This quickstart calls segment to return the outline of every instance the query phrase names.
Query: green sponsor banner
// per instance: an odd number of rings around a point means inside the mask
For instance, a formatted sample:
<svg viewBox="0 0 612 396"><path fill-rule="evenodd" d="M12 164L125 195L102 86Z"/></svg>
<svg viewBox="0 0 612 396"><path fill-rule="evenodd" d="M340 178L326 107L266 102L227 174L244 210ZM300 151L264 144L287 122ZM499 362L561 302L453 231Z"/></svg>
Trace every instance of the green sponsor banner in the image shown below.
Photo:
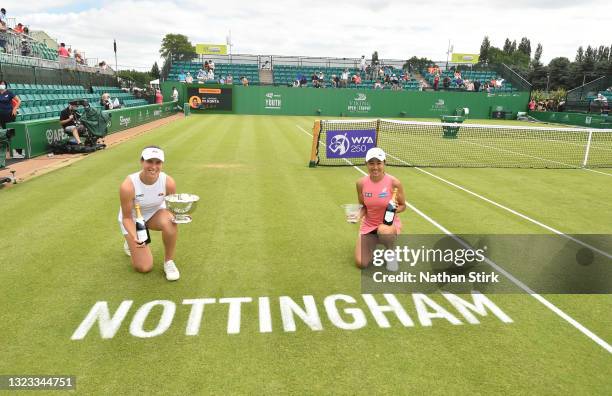
<svg viewBox="0 0 612 396"><path fill-rule="evenodd" d="M604 115L579 113L555 112L537 112L533 111L528 113L529 115L541 121L555 123L579 126L583 127L612 129L612 117Z"/></svg>
<svg viewBox="0 0 612 396"><path fill-rule="evenodd" d="M454 63L458 63L475 64L479 62L479 54L457 53L452 53L451 58L451 62Z"/></svg>
<svg viewBox="0 0 612 396"><path fill-rule="evenodd" d="M492 110L500 108L515 115L519 111L525 111L530 94L526 92L489 93L484 92L406 91L392 91L341 89L324 89L260 86L243 87L238 85L234 89L234 114L291 115L351 116L360 117L403 117L438 118L442 115L452 115L457 108L469 108L469 118L489 118Z"/></svg>
<svg viewBox="0 0 612 396"><path fill-rule="evenodd" d="M43 155L49 152L48 145L61 140L66 135L59 122L59 118L48 118L40 120L17 122L8 124L8 127L15 129L15 136L11 141L11 148L22 148L27 158ZM109 134L123 130L169 116L175 113L174 106L172 102L160 104L150 105L121 109L104 111L112 115L108 125L108 132Z"/></svg>
<svg viewBox="0 0 612 396"><path fill-rule="evenodd" d="M227 45L217 44L196 44L196 54L203 55L227 55Z"/></svg>

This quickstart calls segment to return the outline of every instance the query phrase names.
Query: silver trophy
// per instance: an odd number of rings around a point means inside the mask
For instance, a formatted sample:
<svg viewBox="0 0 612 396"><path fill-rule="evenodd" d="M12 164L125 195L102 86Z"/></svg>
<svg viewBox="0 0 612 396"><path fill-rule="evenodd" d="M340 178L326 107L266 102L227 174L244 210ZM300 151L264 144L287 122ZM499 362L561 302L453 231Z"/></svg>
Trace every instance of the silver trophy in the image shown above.
<svg viewBox="0 0 612 396"><path fill-rule="evenodd" d="M186 224L192 222L191 214L195 211L199 200L199 196L192 194L180 193L182 194L173 194L165 197L166 207L174 214L174 218L173 222L177 224Z"/></svg>

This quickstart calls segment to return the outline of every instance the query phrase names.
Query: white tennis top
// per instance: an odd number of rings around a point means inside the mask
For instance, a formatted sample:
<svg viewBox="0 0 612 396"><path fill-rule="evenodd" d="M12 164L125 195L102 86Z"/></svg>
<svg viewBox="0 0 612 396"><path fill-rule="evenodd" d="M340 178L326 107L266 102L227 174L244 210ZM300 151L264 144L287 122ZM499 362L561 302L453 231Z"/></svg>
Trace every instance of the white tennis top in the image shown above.
<svg viewBox="0 0 612 396"><path fill-rule="evenodd" d="M128 175L134 185L135 195L134 204L139 203L143 217L146 222L160 209L167 207L164 199L166 195L166 182L167 176L164 172L160 172L158 179L154 184L148 185L142 182L139 176L141 172L138 172ZM119 209L118 219L121 224L123 216L121 206ZM135 220L136 216L134 208L132 211L132 216Z"/></svg>

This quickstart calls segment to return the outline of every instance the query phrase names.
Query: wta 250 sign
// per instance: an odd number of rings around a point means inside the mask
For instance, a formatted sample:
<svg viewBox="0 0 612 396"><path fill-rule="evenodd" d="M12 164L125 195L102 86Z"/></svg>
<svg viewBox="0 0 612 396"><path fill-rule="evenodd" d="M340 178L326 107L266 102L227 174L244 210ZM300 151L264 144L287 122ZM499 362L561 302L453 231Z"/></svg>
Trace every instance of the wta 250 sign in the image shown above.
<svg viewBox="0 0 612 396"><path fill-rule="evenodd" d="M369 149L376 146L376 129L369 129L367 130L340 130L328 131L326 135L326 152L327 158L363 158Z"/></svg>

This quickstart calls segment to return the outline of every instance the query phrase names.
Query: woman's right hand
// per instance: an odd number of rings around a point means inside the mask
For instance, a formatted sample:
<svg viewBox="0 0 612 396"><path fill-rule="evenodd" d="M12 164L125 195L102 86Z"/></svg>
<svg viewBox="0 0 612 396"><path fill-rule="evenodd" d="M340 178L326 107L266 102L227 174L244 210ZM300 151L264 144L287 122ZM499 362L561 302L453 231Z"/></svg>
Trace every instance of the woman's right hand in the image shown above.
<svg viewBox="0 0 612 396"><path fill-rule="evenodd" d="M143 248L147 245L143 242L140 242L135 236L133 239L135 244L137 248Z"/></svg>

